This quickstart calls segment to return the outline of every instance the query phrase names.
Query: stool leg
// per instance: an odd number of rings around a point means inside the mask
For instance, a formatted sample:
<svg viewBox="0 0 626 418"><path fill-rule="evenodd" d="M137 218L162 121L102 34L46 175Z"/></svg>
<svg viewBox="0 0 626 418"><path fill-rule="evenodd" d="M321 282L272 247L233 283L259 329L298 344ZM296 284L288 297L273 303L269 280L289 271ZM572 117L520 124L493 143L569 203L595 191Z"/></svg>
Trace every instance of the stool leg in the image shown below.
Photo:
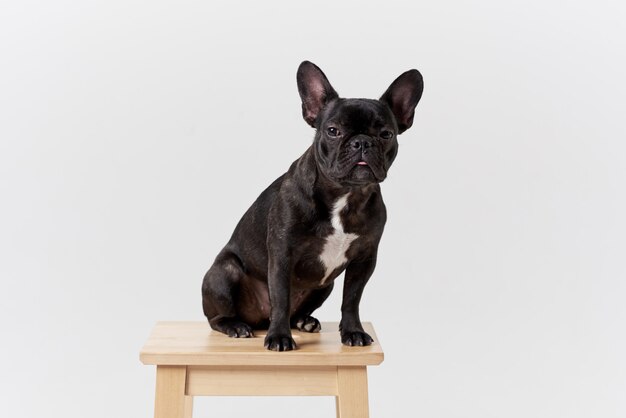
<svg viewBox="0 0 626 418"><path fill-rule="evenodd" d="M185 396L185 407L184 418L192 418L193 414L193 396Z"/></svg>
<svg viewBox="0 0 626 418"><path fill-rule="evenodd" d="M338 385L338 395L336 398L337 418L369 418L367 374L366 366L340 366L337 371Z"/></svg>
<svg viewBox="0 0 626 418"><path fill-rule="evenodd" d="M192 397L185 396L186 374L186 366L158 366L157 368L157 376L155 400L155 418L187 418L191 417L192 401Z"/></svg>

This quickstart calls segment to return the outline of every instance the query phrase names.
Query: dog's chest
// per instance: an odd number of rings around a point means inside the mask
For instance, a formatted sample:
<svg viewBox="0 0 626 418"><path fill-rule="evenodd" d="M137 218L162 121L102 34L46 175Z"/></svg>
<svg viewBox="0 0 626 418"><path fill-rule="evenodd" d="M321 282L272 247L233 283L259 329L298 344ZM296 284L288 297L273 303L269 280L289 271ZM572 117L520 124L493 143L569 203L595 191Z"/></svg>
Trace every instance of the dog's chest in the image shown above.
<svg viewBox="0 0 626 418"><path fill-rule="evenodd" d="M346 253L354 240L358 238L358 235L353 233L346 233L341 219L341 212L346 207L349 193L337 199L331 212L331 217L332 233L326 237L322 252L319 257L322 264L325 270L324 276L321 281L322 285L328 279L334 270L344 265L347 261Z"/></svg>

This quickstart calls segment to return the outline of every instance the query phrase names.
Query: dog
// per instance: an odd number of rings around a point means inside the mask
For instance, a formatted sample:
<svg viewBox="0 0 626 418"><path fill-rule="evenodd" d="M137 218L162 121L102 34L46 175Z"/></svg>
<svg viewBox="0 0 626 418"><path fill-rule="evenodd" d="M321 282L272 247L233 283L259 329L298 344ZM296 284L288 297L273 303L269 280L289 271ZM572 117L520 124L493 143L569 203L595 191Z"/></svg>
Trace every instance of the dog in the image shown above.
<svg viewBox="0 0 626 418"><path fill-rule="evenodd" d="M219 254L203 279L202 288L203 310L211 328L232 337L253 337L253 329L268 329L263 345L269 350L286 351L297 349L291 333L292 328L307 332L320 332L320 321L310 315L327 299L333 288L334 280L345 271L339 331L342 343L348 346L368 346L374 341L363 329L359 314L359 304L364 288L375 268L378 248L386 220L386 210L379 185L384 179L398 152L397 136L412 126L415 108L421 97L423 89L422 74L414 69L405 72L396 79L379 99L341 99L320 68L308 61L303 61L297 71L297 85L302 104L303 119L316 130L313 143L287 171L264 190L240 220L229 241Z"/></svg>

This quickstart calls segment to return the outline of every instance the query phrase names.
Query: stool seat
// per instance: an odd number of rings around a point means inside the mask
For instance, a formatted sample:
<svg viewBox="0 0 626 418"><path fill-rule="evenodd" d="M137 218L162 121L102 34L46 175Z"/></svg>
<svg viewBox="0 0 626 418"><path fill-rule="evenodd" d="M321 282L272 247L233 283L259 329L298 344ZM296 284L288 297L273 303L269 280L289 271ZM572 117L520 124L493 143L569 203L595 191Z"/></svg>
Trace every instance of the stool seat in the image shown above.
<svg viewBox="0 0 626 418"><path fill-rule="evenodd" d="M207 322L176 322L170 321L157 323L140 353L140 359L145 365L157 365L157 382L155 405L155 418L187 418L192 416L192 396L275 395L321 396L336 396L337 418L368 418L367 374L365 366L378 365L384 360L384 354L371 323L363 323L364 329L375 340L372 345L364 347L350 347L342 345L336 321L323 323L320 333L309 333L291 330L298 349L292 351L278 352L268 350L262 345L267 331L254 331L254 338L231 338L210 328Z"/></svg>

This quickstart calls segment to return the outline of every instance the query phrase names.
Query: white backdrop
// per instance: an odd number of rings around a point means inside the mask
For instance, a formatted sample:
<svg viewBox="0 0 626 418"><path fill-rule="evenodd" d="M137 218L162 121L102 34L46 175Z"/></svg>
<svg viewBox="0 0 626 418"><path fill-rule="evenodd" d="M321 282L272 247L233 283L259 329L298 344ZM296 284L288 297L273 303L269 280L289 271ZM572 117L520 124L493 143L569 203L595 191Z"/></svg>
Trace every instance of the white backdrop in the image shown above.
<svg viewBox="0 0 626 418"><path fill-rule="evenodd" d="M397 75L414 67L424 74L425 90L412 128L400 137L400 153L383 188L389 214L377 269L363 296L362 319L373 321L387 356L384 364L370 370L370 401L372 417L626 417L626 338L625 191L626 7L622 1L561 1L276 2L100 1L13 1L0 4L0 305L1 345L0 409L5 417L151 417L153 405L154 368L141 365L137 355L155 320L203 320L200 293L201 278L248 205L309 146L314 132L302 121L295 81L296 66L305 58L317 63L344 97L378 97ZM196 417L333 417L331 398L198 399ZM340 292L336 291L318 313L321 320L339 320Z"/></svg>

